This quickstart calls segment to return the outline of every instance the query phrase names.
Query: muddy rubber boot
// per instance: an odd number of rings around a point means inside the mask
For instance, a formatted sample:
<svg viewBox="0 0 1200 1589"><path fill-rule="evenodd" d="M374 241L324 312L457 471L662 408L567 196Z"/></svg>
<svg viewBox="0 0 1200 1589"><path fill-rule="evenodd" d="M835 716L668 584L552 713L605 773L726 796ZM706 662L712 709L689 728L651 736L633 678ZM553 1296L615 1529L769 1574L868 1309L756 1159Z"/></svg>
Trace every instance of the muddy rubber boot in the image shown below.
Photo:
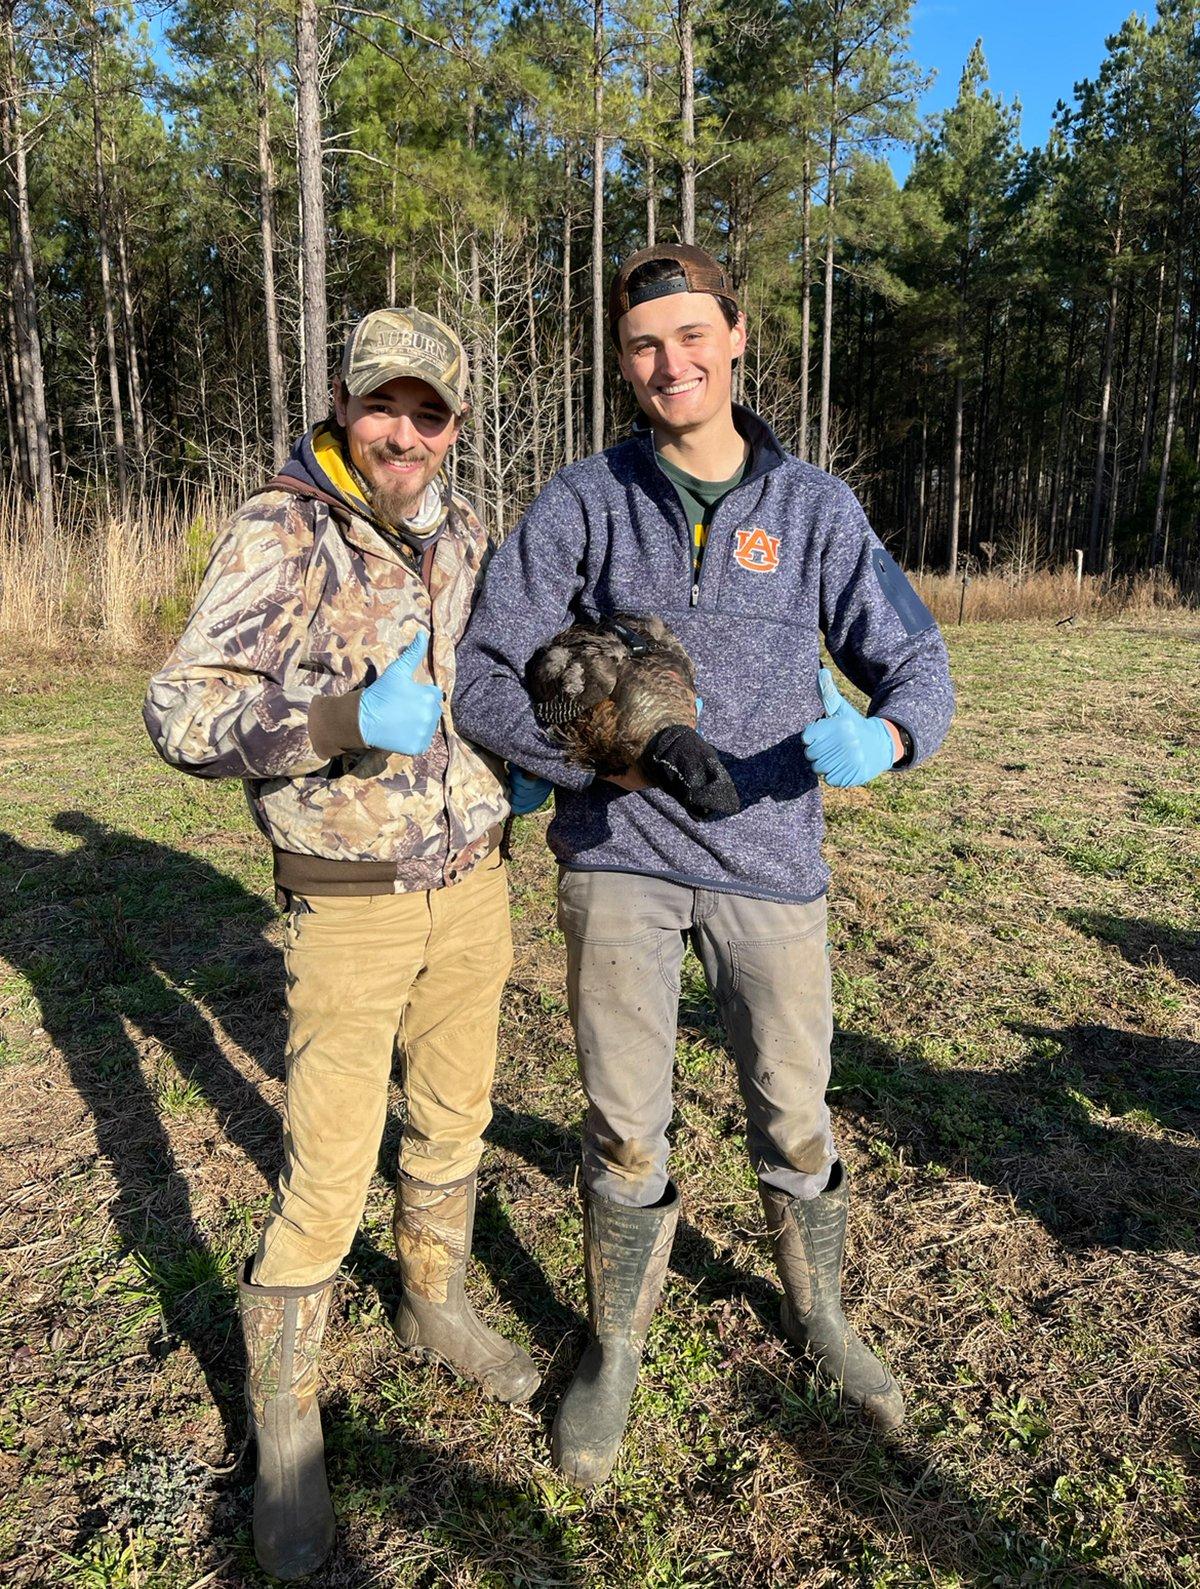
<svg viewBox="0 0 1200 1589"><path fill-rule="evenodd" d="M623 1438L649 1326L661 1294L681 1203L675 1184L669 1183L661 1203L645 1209L620 1205L589 1192L584 1193L584 1253L591 1339L560 1406L552 1431L552 1458L559 1471L580 1489L603 1483L612 1470Z"/></svg>
<svg viewBox="0 0 1200 1589"><path fill-rule="evenodd" d="M319 1353L333 1290L332 1280L313 1287L259 1287L248 1282L249 1262L239 1282L239 1304L247 1361L246 1398L257 1449L257 1473L254 1497L253 1536L257 1561L264 1571L280 1580L299 1580L316 1570L328 1556L334 1543L335 1520L326 1477L320 1413L316 1398Z"/></svg>
<svg viewBox="0 0 1200 1589"><path fill-rule="evenodd" d="M479 1383L490 1394L503 1402L524 1403L535 1393L541 1378L528 1353L483 1324L474 1311L464 1289L466 1264L472 1245L476 1187L475 1176L447 1187L434 1187L400 1174L398 1181L394 1220L394 1234L404 1293L393 1321L396 1333L403 1347L444 1363L464 1378Z"/></svg>
<svg viewBox="0 0 1200 1589"><path fill-rule="evenodd" d="M785 1297L780 1311L783 1333L812 1357L823 1380L840 1391L846 1402L860 1407L883 1430L897 1429L904 1419L904 1401L887 1367L866 1346L846 1320L841 1302L841 1275L849 1202L848 1180L840 1160L833 1167L828 1187L814 1199L799 1199L760 1183L760 1192Z"/></svg>

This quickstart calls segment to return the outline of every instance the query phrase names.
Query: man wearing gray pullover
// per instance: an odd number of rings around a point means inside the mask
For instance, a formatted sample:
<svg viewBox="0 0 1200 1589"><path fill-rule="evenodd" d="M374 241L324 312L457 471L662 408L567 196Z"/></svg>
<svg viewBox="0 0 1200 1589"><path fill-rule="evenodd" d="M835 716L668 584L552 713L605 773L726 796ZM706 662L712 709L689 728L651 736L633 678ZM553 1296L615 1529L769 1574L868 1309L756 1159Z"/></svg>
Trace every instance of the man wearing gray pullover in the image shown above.
<svg viewBox="0 0 1200 1589"><path fill-rule="evenodd" d="M889 1372L845 1321L839 1292L849 1193L825 1103L832 1021L827 955L821 778L841 787L924 762L941 744L954 708L946 652L933 618L879 540L847 485L784 452L766 424L731 400L733 362L745 349L745 322L724 269L702 249L675 244L640 250L619 269L609 297L610 332L646 423L631 439L559 472L494 557L460 653L453 709L461 733L556 787L549 842L560 863L559 918L568 946L568 994L588 1112L583 1143L585 1256L593 1337L556 1418L553 1443L558 1467L582 1487L606 1478L619 1449L648 1326L661 1291L680 1203L667 1169L680 968L686 940L691 940L727 1029L748 1117L747 1139L784 1287L783 1331L806 1350L821 1375L885 1429L901 1423L904 1402ZM531 655L571 621L620 612L660 615L688 649L696 670L706 740L718 751L741 797L740 813L701 823L633 771L601 780L569 763L537 724L522 679ZM838 668L871 699L866 717L843 700L819 658L822 638Z"/></svg>

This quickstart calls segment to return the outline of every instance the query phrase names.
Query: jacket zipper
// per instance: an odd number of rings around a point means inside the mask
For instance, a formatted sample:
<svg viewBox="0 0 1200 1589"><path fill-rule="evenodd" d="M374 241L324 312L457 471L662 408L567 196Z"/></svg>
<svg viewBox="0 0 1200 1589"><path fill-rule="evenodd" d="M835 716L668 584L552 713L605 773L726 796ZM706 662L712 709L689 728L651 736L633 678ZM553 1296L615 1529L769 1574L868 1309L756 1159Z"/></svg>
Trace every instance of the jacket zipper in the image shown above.
<svg viewBox="0 0 1200 1589"><path fill-rule="evenodd" d="M430 635L428 660L431 682L438 684L434 666L435 602L432 587L432 578L439 542L422 552L419 570L419 578L426 591L429 601L429 617ZM444 841L443 876L451 858L450 843L452 827L448 781L450 769L451 751L449 736L445 728L444 708L435 733L441 736L445 747L445 762L441 778L443 805Z"/></svg>

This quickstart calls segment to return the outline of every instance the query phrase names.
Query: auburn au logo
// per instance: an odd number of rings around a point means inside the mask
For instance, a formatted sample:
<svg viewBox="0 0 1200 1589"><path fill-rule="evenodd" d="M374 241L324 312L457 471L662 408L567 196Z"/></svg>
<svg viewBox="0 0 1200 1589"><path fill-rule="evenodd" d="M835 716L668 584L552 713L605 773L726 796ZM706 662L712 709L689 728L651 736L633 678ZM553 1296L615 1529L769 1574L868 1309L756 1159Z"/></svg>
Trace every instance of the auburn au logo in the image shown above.
<svg viewBox="0 0 1200 1589"><path fill-rule="evenodd" d="M760 527L738 529L736 533L734 557L741 566L752 572L774 572L778 566L780 537L770 535Z"/></svg>

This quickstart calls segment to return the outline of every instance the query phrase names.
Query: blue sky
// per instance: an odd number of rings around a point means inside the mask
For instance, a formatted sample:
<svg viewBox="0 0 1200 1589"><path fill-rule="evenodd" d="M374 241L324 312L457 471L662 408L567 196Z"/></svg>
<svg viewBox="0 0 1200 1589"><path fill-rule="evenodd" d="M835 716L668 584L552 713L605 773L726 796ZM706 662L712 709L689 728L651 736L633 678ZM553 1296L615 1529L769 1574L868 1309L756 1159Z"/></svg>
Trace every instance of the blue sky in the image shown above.
<svg viewBox="0 0 1200 1589"><path fill-rule="evenodd" d="M963 65L976 38L981 36L989 71L989 87L1008 102L1017 96L1022 104L1022 143L1026 148L1045 142L1055 104L1061 98L1071 103L1073 83L1095 74L1106 52L1105 41L1133 11L1153 15L1154 0L1005 0L917 0L912 19L911 48L913 57L923 69L937 68L937 79L921 101L921 115L933 114L954 102ZM890 163L902 182L912 161L908 149L893 151Z"/></svg>

